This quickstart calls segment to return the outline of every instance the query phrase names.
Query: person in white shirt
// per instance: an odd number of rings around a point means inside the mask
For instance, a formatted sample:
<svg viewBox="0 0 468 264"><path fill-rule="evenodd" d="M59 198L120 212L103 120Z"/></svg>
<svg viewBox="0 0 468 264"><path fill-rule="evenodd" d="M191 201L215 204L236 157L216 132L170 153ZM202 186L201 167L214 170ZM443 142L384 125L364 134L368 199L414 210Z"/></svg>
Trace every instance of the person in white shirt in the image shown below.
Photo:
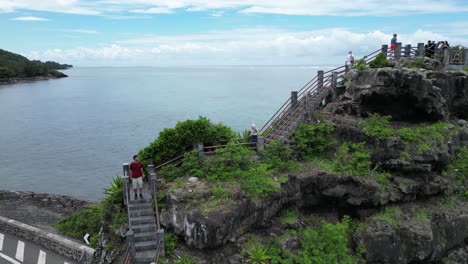
<svg viewBox="0 0 468 264"><path fill-rule="evenodd" d="M354 57L351 50L350 52L349 50L346 60L346 65L350 65L351 67L354 66L355 61Z"/></svg>

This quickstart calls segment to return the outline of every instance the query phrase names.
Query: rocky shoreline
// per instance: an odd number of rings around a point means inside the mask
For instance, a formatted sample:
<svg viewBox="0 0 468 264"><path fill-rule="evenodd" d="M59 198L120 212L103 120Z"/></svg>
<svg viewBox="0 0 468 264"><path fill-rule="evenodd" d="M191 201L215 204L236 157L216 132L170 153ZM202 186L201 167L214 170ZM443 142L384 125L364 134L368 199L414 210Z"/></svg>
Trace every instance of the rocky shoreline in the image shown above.
<svg viewBox="0 0 468 264"><path fill-rule="evenodd" d="M56 79L60 79L63 78L68 77L68 75L61 73L64 75L60 76L42 76L26 78L22 78L6 79L0 79L0 85L6 85L19 83L23 83L39 81Z"/></svg>
<svg viewBox="0 0 468 264"><path fill-rule="evenodd" d="M9 218L41 228L50 232L57 233L57 231L51 226L61 219L92 204L92 202L82 200L67 196L54 194L28 192L22 191L8 191L0 190L0 215Z"/></svg>

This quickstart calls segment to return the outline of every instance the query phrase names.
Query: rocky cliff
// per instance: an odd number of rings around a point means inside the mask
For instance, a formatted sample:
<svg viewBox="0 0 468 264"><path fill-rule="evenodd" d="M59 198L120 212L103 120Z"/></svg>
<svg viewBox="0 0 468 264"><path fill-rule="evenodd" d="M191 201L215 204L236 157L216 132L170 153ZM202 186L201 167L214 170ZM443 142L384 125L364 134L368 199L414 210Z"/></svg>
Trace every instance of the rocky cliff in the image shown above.
<svg viewBox="0 0 468 264"><path fill-rule="evenodd" d="M460 164L465 164L463 151L468 145L468 84L466 72L445 72L437 62L429 59L418 61L403 59L397 63L391 61L390 67L364 70L351 70L346 76L345 88L338 98L316 113L316 119L333 126L333 137L338 143L328 151L327 155L336 159L339 145L347 142L362 143L370 152L370 172L366 175L354 175L350 173L338 173L323 166L316 160L300 163L297 170L275 176L279 189L265 197L253 197L246 194L239 183L232 182L227 185L230 192L230 198L214 203L212 189L215 184L204 180L194 183L166 183L166 204L161 214L161 220L167 231L173 232L183 239L184 249L204 263L240 263L246 260L245 247L248 235L254 233L264 241L274 238L284 252L294 252L302 243L285 229L301 230L310 226L310 216L319 217L335 223L347 214L360 223L352 231L350 242L353 251L368 263L467 263L468 255L468 207L465 169L460 171ZM377 117L387 120L388 124L372 131L366 127L369 119ZM297 220L287 224L281 220L286 209L297 212ZM282 263L271 256L263 263ZM277 180L280 176L288 180Z"/></svg>

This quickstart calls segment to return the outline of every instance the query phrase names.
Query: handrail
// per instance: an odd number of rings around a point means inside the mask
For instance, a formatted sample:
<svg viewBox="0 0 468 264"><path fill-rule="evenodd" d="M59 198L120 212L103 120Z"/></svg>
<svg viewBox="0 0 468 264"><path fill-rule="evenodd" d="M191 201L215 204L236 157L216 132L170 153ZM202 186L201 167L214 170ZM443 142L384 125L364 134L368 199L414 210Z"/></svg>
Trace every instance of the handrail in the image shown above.
<svg viewBox="0 0 468 264"><path fill-rule="evenodd" d="M169 164L182 158L186 156L184 155L187 155L188 152L185 152L184 154L170 160L163 163L159 165L154 168L156 170L164 166Z"/></svg>
<svg viewBox="0 0 468 264"><path fill-rule="evenodd" d="M158 241L158 243L156 253L154 259L154 263L159 264L159 260L161 251L161 241Z"/></svg>
<svg viewBox="0 0 468 264"><path fill-rule="evenodd" d="M131 264L131 248L130 243L127 247L126 252L125 250L124 258L122 262L122 264Z"/></svg>

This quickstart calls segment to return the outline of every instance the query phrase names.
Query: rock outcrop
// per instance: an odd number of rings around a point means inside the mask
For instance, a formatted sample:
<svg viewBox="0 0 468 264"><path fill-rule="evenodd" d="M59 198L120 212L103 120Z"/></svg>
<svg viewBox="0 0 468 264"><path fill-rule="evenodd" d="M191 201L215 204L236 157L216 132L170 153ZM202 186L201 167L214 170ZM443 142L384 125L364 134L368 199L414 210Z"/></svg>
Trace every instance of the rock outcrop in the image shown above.
<svg viewBox="0 0 468 264"><path fill-rule="evenodd" d="M413 122L447 120L451 118L468 119L468 75L462 72L444 72L415 68L389 68L369 69L363 71L351 70L346 77L346 89L343 95L336 101L329 104L324 110L337 114L347 114L366 117L368 113L378 113L382 115L391 115L394 120Z"/></svg>

